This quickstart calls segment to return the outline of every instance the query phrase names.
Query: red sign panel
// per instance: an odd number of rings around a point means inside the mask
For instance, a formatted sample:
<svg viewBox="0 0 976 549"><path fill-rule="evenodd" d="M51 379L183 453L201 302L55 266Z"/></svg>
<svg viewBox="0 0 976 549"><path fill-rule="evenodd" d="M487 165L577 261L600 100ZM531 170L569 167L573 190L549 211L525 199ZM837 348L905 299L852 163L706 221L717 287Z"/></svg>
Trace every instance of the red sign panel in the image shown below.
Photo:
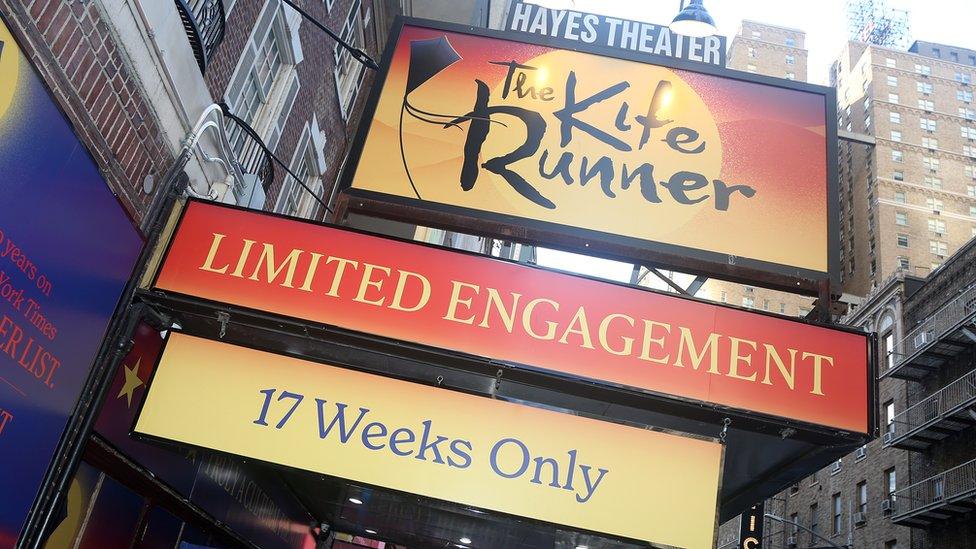
<svg viewBox="0 0 976 549"><path fill-rule="evenodd" d="M867 434L868 430L868 339L865 335L583 278L503 261L206 203L189 203L156 281L155 288L382 336L530 366L572 376Z"/></svg>

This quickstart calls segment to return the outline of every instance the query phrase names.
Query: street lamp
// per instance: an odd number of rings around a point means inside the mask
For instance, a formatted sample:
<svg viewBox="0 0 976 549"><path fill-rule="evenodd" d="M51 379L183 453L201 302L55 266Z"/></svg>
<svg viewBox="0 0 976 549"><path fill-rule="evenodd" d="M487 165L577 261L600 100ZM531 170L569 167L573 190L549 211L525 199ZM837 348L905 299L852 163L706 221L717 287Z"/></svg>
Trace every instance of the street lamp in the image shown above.
<svg viewBox="0 0 976 549"><path fill-rule="evenodd" d="M717 28L713 19L703 5L703 0L691 0L687 6L684 6L684 0L681 1L682 9L675 17L669 27L675 33L691 37L704 37L716 34Z"/></svg>

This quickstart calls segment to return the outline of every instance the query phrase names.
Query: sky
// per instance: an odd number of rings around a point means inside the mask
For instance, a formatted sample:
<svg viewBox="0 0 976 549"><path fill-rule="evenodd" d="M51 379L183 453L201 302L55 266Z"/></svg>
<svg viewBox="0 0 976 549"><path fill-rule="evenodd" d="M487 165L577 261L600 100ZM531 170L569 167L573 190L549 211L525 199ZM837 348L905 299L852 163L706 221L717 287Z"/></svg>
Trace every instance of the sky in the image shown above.
<svg viewBox="0 0 976 549"><path fill-rule="evenodd" d="M743 19L796 28L806 32L806 47L808 51L808 81L820 84L826 84L829 66L842 50L847 39L846 0L704 0L704 6L715 19L720 34L726 36L729 42L737 33ZM889 0L888 7L908 10L910 30L908 44L916 40L938 42L976 50L976 34L973 30L973 23L976 19L976 0ZM575 10L663 24L669 23L679 9L679 0L575 0ZM632 265L581 256L564 252L539 249L538 261L541 265L621 281L630 281ZM686 285L692 277L678 276L678 280Z"/></svg>
<svg viewBox="0 0 976 549"><path fill-rule="evenodd" d="M826 84L828 66L841 51L846 40L847 26L844 0L704 0L704 6L714 18L721 34L731 40L736 34L743 19L796 28L806 32L810 82ZM889 7L909 10L910 26L909 44L916 39L976 49L976 36L971 25L976 18L976 0L888 0ZM669 23L678 10L680 0L575 0L577 10L665 24Z"/></svg>

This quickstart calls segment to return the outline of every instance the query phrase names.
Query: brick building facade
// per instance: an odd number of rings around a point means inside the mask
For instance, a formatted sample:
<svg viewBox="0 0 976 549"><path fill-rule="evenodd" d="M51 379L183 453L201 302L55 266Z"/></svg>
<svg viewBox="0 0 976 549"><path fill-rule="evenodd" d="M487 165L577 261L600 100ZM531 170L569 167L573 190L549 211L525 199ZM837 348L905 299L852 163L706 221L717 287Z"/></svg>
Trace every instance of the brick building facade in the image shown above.
<svg viewBox="0 0 976 549"><path fill-rule="evenodd" d="M972 513L976 476L972 406L976 403L975 338L968 341L954 331L956 325L972 326L976 259L974 187L973 115L969 50L931 43L916 43L908 52L851 42L831 69L831 83L838 88L838 128L876 138L876 147L844 141L840 145L840 172L843 290L864 298L842 321L879 334L879 410L883 436L766 501L766 512L814 530L835 545L874 549L973 547ZM824 547L827 542L791 525L767 519L764 547ZM758 67L764 56L753 41L738 41L747 48L730 54L730 62ZM731 521L720 528L720 546L735 546L739 521ZM737 286L726 284L727 301L738 303ZM782 67L763 67L777 73Z"/></svg>
<svg viewBox="0 0 976 549"><path fill-rule="evenodd" d="M131 62L124 49L113 37L102 5L97 2L64 2L60 0L4 0L1 5L7 22L27 55L40 72L61 107L68 116L80 138L87 143L106 180L135 220L141 220L151 200L151 195L143 191L143 181L147 175L163 173L174 156L162 139L162 131L153 108L131 68Z"/></svg>
<svg viewBox="0 0 976 549"><path fill-rule="evenodd" d="M222 102L254 128L268 147L326 203L329 199L374 75L323 33L278 0L223 0L223 39L211 55L204 74L197 70L183 29L177 26L176 2L143 3L123 0L64 2L57 0L5 1L0 5L13 30L78 132L89 147L112 188L136 221L143 219L156 189L152 183L163 175L179 154L181 143L205 104ZM373 0L333 0L329 2L301 2L306 11L354 45L378 59L382 46L377 41L385 32L377 32ZM273 166L274 178L266 182L265 210L323 219L325 210L279 166ZM214 184L224 175L207 164L206 156L220 156L211 139L209 149L198 151L187 173L196 192L231 202L228 191ZM246 147L240 131L224 120L234 153ZM388 25L392 7L384 4L380 8ZM194 86L205 92L193 97ZM158 91L170 87L168 96ZM147 68L146 60L157 62Z"/></svg>
<svg viewBox="0 0 976 549"><path fill-rule="evenodd" d="M838 88L838 129L874 136L877 144L871 148L848 142L840 144L841 238L841 257L844 291L857 295L865 295L899 268L922 278L937 268L947 257L976 235L976 108L972 83L976 67L915 53L851 42L831 68L831 84ZM967 60L966 51L943 45L936 51L953 51Z"/></svg>

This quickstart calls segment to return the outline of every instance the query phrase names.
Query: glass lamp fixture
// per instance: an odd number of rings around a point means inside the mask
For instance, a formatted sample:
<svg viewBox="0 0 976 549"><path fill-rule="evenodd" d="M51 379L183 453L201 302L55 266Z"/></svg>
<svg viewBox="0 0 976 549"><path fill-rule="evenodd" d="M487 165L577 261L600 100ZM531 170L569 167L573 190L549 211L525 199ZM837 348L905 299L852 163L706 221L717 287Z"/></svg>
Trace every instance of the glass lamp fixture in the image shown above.
<svg viewBox="0 0 976 549"><path fill-rule="evenodd" d="M701 37L710 36L716 34L717 28L713 19L703 5L703 0L690 0L689 4L681 9L681 10L675 17L669 27L675 33L691 37Z"/></svg>

